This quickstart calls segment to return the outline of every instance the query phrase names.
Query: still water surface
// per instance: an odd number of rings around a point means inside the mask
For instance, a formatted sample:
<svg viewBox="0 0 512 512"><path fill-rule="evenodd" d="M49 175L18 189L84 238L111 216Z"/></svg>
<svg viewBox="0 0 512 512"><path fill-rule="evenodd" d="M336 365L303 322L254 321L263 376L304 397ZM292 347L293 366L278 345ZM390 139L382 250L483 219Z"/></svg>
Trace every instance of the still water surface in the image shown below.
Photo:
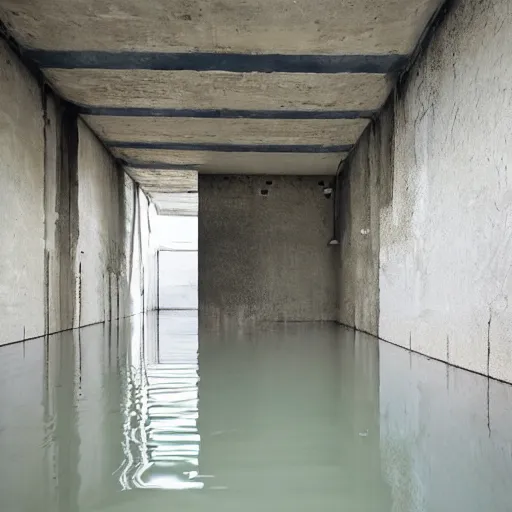
<svg viewBox="0 0 512 512"><path fill-rule="evenodd" d="M198 340L195 312L162 312L111 324L99 325L0 348L0 508L1 512L212 511L347 511L378 512L512 511L512 388L427 359L335 325L307 324L276 325L248 331L201 332Z"/></svg>

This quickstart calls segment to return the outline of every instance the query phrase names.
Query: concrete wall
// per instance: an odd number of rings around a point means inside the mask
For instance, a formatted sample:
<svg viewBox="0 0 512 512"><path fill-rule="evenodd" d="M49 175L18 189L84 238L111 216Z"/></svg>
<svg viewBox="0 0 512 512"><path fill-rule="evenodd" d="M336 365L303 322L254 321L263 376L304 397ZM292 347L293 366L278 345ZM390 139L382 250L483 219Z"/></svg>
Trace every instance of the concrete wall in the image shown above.
<svg viewBox="0 0 512 512"><path fill-rule="evenodd" d="M315 177L212 176L202 175L199 181L199 306L201 323L215 325L224 321L246 322L251 321L281 321L334 320L336 315L337 289L335 269L336 251L327 245L332 236L332 199L325 199L321 182L327 183L327 178ZM262 195L262 190L268 191L268 195Z"/></svg>
<svg viewBox="0 0 512 512"><path fill-rule="evenodd" d="M0 225L0 313L2 328L0 334L0 342L11 341L44 333L44 264L45 260L44 247L44 153L43 120L40 91L37 85L9 52L0 45L0 174L1 178L0 197L1 220Z"/></svg>
<svg viewBox="0 0 512 512"><path fill-rule="evenodd" d="M505 112L512 99L512 64L507 52L512 34L512 13L508 0L457 0L450 3L450 9L425 52L414 66L377 123L367 131L343 172L343 197L351 197L349 202L340 202L341 225L344 240L340 257L340 288L343 292L339 314L340 321L379 335L384 339L458 366L500 379L512 382L512 317L509 304L512 293L512 117Z"/></svg>
<svg viewBox="0 0 512 512"><path fill-rule="evenodd" d="M116 164L93 134L70 107L56 99L46 86L41 85L29 73L4 43L0 42L0 237L0 345L126 315L157 305L155 292L142 294L142 290L148 290L153 279L155 259L149 233L149 220L152 214L147 199L129 177Z"/></svg>
<svg viewBox="0 0 512 512"><path fill-rule="evenodd" d="M390 189L392 177L392 153L393 115L392 104L388 103L381 113L380 119L371 125L360 140L356 151L352 153L337 180L337 230L340 243L338 269L339 291L338 321L374 335L378 335L379 311L379 273L380 211L390 200Z"/></svg>

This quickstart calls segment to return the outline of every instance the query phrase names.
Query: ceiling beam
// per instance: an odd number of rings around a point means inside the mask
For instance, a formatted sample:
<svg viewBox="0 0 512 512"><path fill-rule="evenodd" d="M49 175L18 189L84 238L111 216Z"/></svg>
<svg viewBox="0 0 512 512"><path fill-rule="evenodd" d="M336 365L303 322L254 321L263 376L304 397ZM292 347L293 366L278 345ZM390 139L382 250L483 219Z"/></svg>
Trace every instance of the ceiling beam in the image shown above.
<svg viewBox="0 0 512 512"><path fill-rule="evenodd" d="M200 169L200 164L174 164L163 162L152 162L130 161L123 159L118 159L120 163L124 166L128 168L138 169L157 170L165 170L188 171L196 171Z"/></svg>
<svg viewBox="0 0 512 512"><path fill-rule="evenodd" d="M235 119L266 119L317 120L321 119L326 120L372 118L378 113L374 110L352 110L346 111L340 110L336 111L306 110L301 111L289 110L243 110L221 109L177 109L167 108L109 107L77 105L80 114L94 116L139 117L194 118Z"/></svg>
<svg viewBox="0 0 512 512"><path fill-rule="evenodd" d="M143 142L121 141L105 141L106 146L112 148L146 149L165 150L196 151L225 152L245 153L249 152L254 153L338 153L350 151L353 145L341 145L329 146L316 144L302 145L279 145L257 144L227 144L205 143L163 142Z"/></svg>
<svg viewBox="0 0 512 512"><path fill-rule="evenodd" d="M323 74L342 73L360 73L383 74L402 71L408 63L408 55L387 54L379 55L296 55L217 53L188 53L88 51L60 51L29 49L23 49L24 55L42 68L67 69L150 70L181 71L222 71L242 73L258 72L263 73L319 73Z"/></svg>

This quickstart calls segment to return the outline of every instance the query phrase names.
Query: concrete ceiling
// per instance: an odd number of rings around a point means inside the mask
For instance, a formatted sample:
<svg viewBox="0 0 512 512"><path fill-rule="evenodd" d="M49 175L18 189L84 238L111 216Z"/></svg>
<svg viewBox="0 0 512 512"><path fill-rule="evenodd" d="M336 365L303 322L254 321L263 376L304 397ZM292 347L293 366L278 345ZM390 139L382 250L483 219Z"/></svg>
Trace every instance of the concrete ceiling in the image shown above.
<svg viewBox="0 0 512 512"><path fill-rule="evenodd" d="M78 105L84 119L126 167L129 173L155 198L163 191L183 192L171 177L182 169L204 173L297 174L332 174L387 98L398 73L404 69L422 33L440 6L440 0L0 0L0 18L21 46L26 57L36 62L61 96Z"/></svg>
<svg viewBox="0 0 512 512"><path fill-rule="evenodd" d="M154 204L159 215L188 216L198 216L198 173L195 171L153 169L149 173L147 169L140 169L132 168L127 170L134 180L138 182L148 195Z"/></svg>

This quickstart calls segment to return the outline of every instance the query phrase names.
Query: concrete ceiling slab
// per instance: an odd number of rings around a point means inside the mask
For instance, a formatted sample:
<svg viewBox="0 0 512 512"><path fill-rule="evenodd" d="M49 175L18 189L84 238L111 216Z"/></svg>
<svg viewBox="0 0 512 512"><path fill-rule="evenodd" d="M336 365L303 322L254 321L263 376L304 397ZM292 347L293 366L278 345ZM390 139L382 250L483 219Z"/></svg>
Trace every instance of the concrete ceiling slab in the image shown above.
<svg viewBox="0 0 512 512"><path fill-rule="evenodd" d="M150 170L144 169L126 168L129 174L147 193L154 192L178 192L182 193L197 192L198 188L198 173L194 171L157 169Z"/></svg>
<svg viewBox="0 0 512 512"><path fill-rule="evenodd" d="M335 174L340 161L346 157L346 153L307 154L291 153L234 153L195 151L141 150L112 148L114 153L119 158L129 161L139 162L142 167L146 166L151 167L151 163L158 162L153 167L166 167L161 164L167 164L175 166L179 169L180 166L194 166L200 173L217 174L263 174L286 175L328 175ZM152 173L155 169L147 169L145 172ZM139 168L140 172L144 172L143 168Z"/></svg>
<svg viewBox="0 0 512 512"><path fill-rule="evenodd" d="M332 174L368 124L368 118L380 109L390 93L398 72L404 68L424 29L441 4L440 0L223 0L0 0L0 18L21 46L23 56L40 67L57 92L78 107L84 118L117 157L132 164L131 174L155 194L155 180L167 180L162 171L190 169L206 173L294 174Z"/></svg>
<svg viewBox="0 0 512 512"><path fill-rule="evenodd" d="M194 171L178 170L171 171L162 169L147 170L127 168L127 172L138 183L151 199L155 205L158 215L198 216L198 173Z"/></svg>
<svg viewBox="0 0 512 512"><path fill-rule="evenodd" d="M158 214L161 215L184 216L198 216L198 193L183 193L153 192L149 192L149 195L155 205Z"/></svg>
<svg viewBox="0 0 512 512"><path fill-rule="evenodd" d="M287 120L275 119L271 120L255 119L215 119L142 117L84 116L87 123L104 141L177 142L248 144L323 144L329 145L342 144L354 144L368 124L369 119L309 120Z"/></svg>
<svg viewBox="0 0 512 512"><path fill-rule="evenodd" d="M303 53L348 54L407 54L411 52L422 30L440 2L435 0L199 0L192 2L188 0L118 0L101 1L81 0L0 0L0 15L24 45L36 48L71 50L128 50L182 52L195 51L298 54Z"/></svg>
<svg viewBox="0 0 512 512"><path fill-rule="evenodd" d="M381 74L335 74L241 73L219 72L125 70L64 69L48 69L45 74L65 98L78 104L118 107L138 107L208 109L317 110L341 109L348 110L377 110L388 97L392 84L388 76Z"/></svg>

